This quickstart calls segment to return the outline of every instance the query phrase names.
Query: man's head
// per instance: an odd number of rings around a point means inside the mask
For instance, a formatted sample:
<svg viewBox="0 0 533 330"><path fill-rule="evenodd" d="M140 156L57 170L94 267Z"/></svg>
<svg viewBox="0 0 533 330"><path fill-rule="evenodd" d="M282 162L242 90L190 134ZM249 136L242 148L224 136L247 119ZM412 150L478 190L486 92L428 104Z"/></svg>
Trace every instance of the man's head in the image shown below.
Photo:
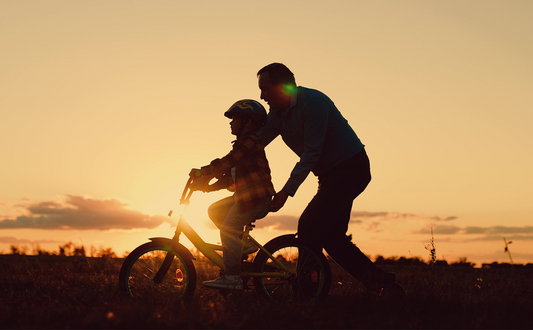
<svg viewBox="0 0 533 330"><path fill-rule="evenodd" d="M290 105L291 93L296 87L294 75L284 64L278 63L272 63L259 70L257 74L259 87L261 91L261 99L265 100L270 106L271 108L282 109L288 109Z"/></svg>

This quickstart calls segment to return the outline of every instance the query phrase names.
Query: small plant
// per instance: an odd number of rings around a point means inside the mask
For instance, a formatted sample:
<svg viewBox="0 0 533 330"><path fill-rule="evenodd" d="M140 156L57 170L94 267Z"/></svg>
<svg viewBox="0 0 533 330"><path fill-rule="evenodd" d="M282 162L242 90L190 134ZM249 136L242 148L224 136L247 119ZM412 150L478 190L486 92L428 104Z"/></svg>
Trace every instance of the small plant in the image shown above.
<svg viewBox="0 0 533 330"><path fill-rule="evenodd" d="M434 239L433 234L433 230L431 227L431 239L429 244L426 244L424 245L426 250L429 251L430 255L429 256L429 263L432 267L436 262L437 258L436 257L436 248Z"/></svg>
<svg viewBox="0 0 533 330"><path fill-rule="evenodd" d="M514 265L513 259L512 259L509 248L508 249L508 245L512 243L512 241L507 242L505 238L503 238L505 245L505 247L504 252L508 254L512 265Z"/></svg>

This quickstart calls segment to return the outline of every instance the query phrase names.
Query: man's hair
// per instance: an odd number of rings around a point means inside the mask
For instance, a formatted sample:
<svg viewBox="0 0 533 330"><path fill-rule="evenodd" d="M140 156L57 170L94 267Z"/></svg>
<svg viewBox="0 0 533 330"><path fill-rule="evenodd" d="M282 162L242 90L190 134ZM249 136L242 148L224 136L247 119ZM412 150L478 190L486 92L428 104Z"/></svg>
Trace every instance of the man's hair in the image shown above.
<svg viewBox="0 0 533 330"><path fill-rule="evenodd" d="M259 77L262 73L268 72L269 74L270 81L273 85L277 85L281 83L287 85L296 87L296 83L295 81L294 74L284 64L278 63L271 63L258 71L257 76Z"/></svg>

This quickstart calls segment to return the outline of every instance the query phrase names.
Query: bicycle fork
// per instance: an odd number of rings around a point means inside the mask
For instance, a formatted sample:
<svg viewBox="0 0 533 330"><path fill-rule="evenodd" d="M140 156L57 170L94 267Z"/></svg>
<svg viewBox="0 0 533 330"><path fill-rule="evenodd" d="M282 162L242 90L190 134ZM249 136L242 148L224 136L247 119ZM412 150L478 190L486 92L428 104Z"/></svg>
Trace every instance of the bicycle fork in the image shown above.
<svg viewBox="0 0 533 330"><path fill-rule="evenodd" d="M169 270L174 258L174 252L173 254L174 246L170 246L172 250L167 252L164 260L153 279L156 284L162 283L163 279ZM173 238L172 239L172 245L174 245L174 243L179 243L179 238L181 234L180 221L179 221ZM169 217L173 214L171 210L168 215ZM180 215L180 219L184 215Z"/></svg>
<svg viewBox="0 0 533 330"><path fill-rule="evenodd" d="M174 257L174 256L173 252L169 251L166 255L164 260L161 266L157 272L153 280L157 284L163 283L162 282L164 277L167 273L173 261Z"/></svg>

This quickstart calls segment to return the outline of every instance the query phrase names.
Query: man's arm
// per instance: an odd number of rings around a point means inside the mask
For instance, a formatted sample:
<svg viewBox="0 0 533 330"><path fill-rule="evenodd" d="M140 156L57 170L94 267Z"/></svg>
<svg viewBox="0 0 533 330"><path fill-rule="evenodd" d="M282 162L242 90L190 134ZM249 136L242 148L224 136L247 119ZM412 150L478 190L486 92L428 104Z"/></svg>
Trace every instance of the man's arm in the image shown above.
<svg viewBox="0 0 533 330"><path fill-rule="evenodd" d="M266 147L271 142L280 134L279 128L276 125L277 118L277 114L271 111L270 110L268 117L267 124L257 132L257 134L261 141L262 145ZM283 207L289 195L286 191L280 190L274 197L271 204L270 212L276 212Z"/></svg>
<svg viewBox="0 0 533 330"><path fill-rule="evenodd" d="M276 113L275 115L272 111L268 113L267 120L267 124L258 131L257 134L263 146L265 147L273 141L280 133L275 124L276 118Z"/></svg>
<svg viewBox="0 0 533 330"><path fill-rule="evenodd" d="M290 177L283 188L290 196L294 196L297 190L313 169L319 160L322 153L323 148L328 126L329 108L329 104L324 100L315 98L309 100L303 105L304 117L304 151L300 157L299 163L297 162L292 171Z"/></svg>
<svg viewBox="0 0 533 330"><path fill-rule="evenodd" d="M307 177L318 161L321 155L328 126L329 108L329 104L323 100L317 99L307 101L304 105L304 152L300 157L300 161L296 164L287 182L281 191L275 195L271 204L270 212L276 212L284 206L289 196L293 196L299 187Z"/></svg>
<svg viewBox="0 0 533 330"><path fill-rule="evenodd" d="M282 190L275 195L271 203L270 210L268 211L272 212L276 212L283 207L287 200L289 196L289 195L286 191Z"/></svg>

